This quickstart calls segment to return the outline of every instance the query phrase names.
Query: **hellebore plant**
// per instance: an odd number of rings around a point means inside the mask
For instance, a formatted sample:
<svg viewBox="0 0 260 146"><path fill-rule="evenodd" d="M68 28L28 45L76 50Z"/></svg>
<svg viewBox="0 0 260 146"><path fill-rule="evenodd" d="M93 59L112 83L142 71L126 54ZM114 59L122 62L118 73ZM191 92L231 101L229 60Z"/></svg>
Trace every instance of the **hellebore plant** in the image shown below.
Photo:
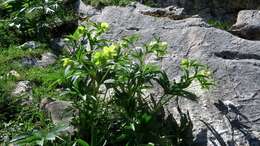
<svg viewBox="0 0 260 146"><path fill-rule="evenodd" d="M64 75L56 83L61 85L67 92L74 106L78 111L78 115L74 117L73 124L78 130L76 137L92 146L109 145L163 145L186 146L191 145L193 140L192 129L192 124L188 113L183 113L178 105L177 107L181 118L179 124L170 113L165 113L164 106L172 100L182 97L193 100L197 99L195 95L186 89L195 81L198 81L202 88L208 88L212 83L211 76L206 67L193 60L184 59L181 63L181 68L183 72L179 81L170 80L165 72L161 70L157 64L145 61L149 55L155 55L161 60L167 52L167 43L156 39L150 43L146 44L142 47L135 47L134 43L138 40L138 36L130 36L118 41L109 40L105 39L105 33L109 28L108 23L95 23L91 22L86 26L80 26L73 35L68 36L66 40L70 49L70 55L62 60L65 68ZM158 87L162 93L155 97L148 92Z"/></svg>

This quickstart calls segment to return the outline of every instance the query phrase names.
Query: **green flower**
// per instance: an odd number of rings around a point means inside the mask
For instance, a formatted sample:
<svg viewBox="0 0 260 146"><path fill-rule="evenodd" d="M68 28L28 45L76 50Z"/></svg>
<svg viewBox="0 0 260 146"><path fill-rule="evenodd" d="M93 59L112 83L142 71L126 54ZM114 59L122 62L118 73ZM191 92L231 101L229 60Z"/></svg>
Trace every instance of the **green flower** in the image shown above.
<svg viewBox="0 0 260 146"><path fill-rule="evenodd" d="M109 24L105 22L102 22L100 25L100 26L103 31L107 31L109 28Z"/></svg>
<svg viewBox="0 0 260 146"><path fill-rule="evenodd" d="M180 65L182 69L188 69L191 65L191 61L188 59L182 59Z"/></svg>
<svg viewBox="0 0 260 146"><path fill-rule="evenodd" d="M198 74L206 77L210 77L211 76L211 72L208 70L201 70Z"/></svg>
<svg viewBox="0 0 260 146"><path fill-rule="evenodd" d="M83 26L79 26L78 29L79 32L84 32L85 31L85 27Z"/></svg>
<svg viewBox="0 0 260 146"><path fill-rule="evenodd" d="M160 42L159 44L161 48L166 49L167 49L168 45L168 43L166 42Z"/></svg>
<svg viewBox="0 0 260 146"><path fill-rule="evenodd" d="M117 54L117 49L116 51L117 47L118 46L112 45L108 47L107 46L103 48L103 52L105 56L109 59L115 57Z"/></svg>
<svg viewBox="0 0 260 146"><path fill-rule="evenodd" d="M155 46L156 44L157 46L157 41L153 41L149 43L149 47L151 47L151 48Z"/></svg>
<svg viewBox="0 0 260 146"><path fill-rule="evenodd" d="M96 51L93 57L94 63L97 65L103 64L102 63L104 59L103 53L100 51L97 52Z"/></svg>
<svg viewBox="0 0 260 146"><path fill-rule="evenodd" d="M63 63L63 67L65 67L69 65L73 64L73 60L72 60L69 58L66 58L62 59Z"/></svg>
<svg viewBox="0 0 260 146"><path fill-rule="evenodd" d="M187 59L182 59L181 64L181 66L188 66L189 64L189 60Z"/></svg>
<svg viewBox="0 0 260 146"><path fill-rule="evenodd" d="M106 63L107 61L112 59L117 56L117 48L118 48L117 46L113 44L114 45L108 46L106 46L100 51L95 52L93 58L94 62L96 65L100 65Z"/></svg>
<svg viewBox="0 0 260 146"><path fill-rule="evenodd" d="M167 51L166 51L168 46L167 42L161 42L157 40L158 41L153 41L148 44L148 51L151 52L155 53L158 57L164 57L162 56L166 55Z"/></svg>

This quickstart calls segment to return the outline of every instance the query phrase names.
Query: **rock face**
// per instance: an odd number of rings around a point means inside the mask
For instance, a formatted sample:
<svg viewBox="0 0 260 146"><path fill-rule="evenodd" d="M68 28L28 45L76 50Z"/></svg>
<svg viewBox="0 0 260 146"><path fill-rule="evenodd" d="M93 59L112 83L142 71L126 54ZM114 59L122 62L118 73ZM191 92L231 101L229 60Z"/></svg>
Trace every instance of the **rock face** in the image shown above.
<svg viewBox="0 0 260 146"><path fill-rule="evenodd" d="M209 15L215 17L217 17L228 20L228 19L233 18L235 19L236 15L240 10L249 9L255 9L259 8L260 4L260 0L152 0L156 3L158 3L163 6L176 5L180 7L185 8L189 14L195 14L199 13L202 15Z"/></svg>
<svg viewBox="0 0 260 146"><path fill-rule="evenodd" d="M247 116L249 121L242 120L243 124L248 124L253 132L248 132L246 137L235 129L234 137L236 145L241 145L245 146L253 143L260 145L259 141L260 137L256 135L260 132L260 41L251 41L240 38L222 30L214 28L209 26L199 18L191 18L180 20L172 20L168 18L161 18L144 15L140 13L140 8L136 8L130 7L126 8L112 7L106 7L101 13L90 18L95 21L103 21L107 22L111 25L111 29L108 33L106 37L113 39L118 39L123 36L134 34L139 34L142 39L139 43L147 42L153 39L154 35L169 43L168 56L160 62L162 69L166 70L170 77L174 78L179 75L179 63L182 58L191 58L196 59L203 63L208 65L213 72L216 82L216 86L208 91L201 90L196 85L192 88L201 99L196 103L182 99L180 102L183 109L189 110L191 116L194 122L195 132L200 133L206 129L204 124L198 120L202 119L213 125L217 131L221 134L226 141L232 138L229 123L214 105L220 99L226 103L231 103L242 113ZM212 145L217 142L209 133L203 134L211 137L209 141L198 140L199 146L208 145ZM168 106L173 110L174 104ZM249 133L255 138L249 138ZM128 29L130 28L137 28L135 29ZM202 2L200 4L206 4Z"/></svg>
<svg viewBox="0 0 260 146"><path fill-rule="evenodd" d="M186 18L189 16L185 14L184 8L180 8L172 6L169 7L165 8L153 8L146 10L144 10L140 11L141 14L146 15L157 17L167 17L171 19L177 20Z"/></svg>
<svg viewBox="0 0 260 146"><path fill-rule="evenodd" d="M231 32L237 35L247 39L256 40L260 40L260 11L258 10L243 10L238 13L238 16L236 24L234 24L231 28Z"/></svg>

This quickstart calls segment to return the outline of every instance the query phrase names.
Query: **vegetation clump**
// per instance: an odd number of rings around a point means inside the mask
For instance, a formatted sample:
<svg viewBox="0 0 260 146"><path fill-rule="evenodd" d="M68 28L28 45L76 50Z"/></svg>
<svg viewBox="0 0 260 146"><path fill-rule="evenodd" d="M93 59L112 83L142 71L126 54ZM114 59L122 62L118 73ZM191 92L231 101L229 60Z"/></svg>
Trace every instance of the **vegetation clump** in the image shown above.
<svg viewBox="0 0 260 146"><path fill-rule="evenodd" d="M63 0L36 0L32 1L28 0L10 0L4 1L0 0L0 9L3 13L0 14L0 18L3 18L0 22L0 33L2 38L0 41L0 46L8 47L11 43L22 43L28 41L34 40L43 42L47 43L52 36L52 30L67 21L70 21L74 19L74 15L71 7L65 7Z"/></svg>
<svg viewBox="0 0 260 146"><path fill-rule="evenodd" d="M208 25L209 24L214 27L224 30L228 31L231 27L232 25L232 23L231 22L223 21L224 22L217 20L213 19L209 19L208 21Z"/></svg>
<svg viewBox="0 0 260 146"><path fill-rule="evenodd" d="M109 24L90 22L84 26L79 26L74 33L67 35L66 40L68 50L57 64L46 67L32 66L23 66L19 60L24 57L38 58L41 54L49 50L43 47L32 49L26 49L14 46L29 40L36 40L46 43L52 38L51 31L60 23L53 20L65 21L72 18L64 12L62 1L48 0L38 0L34 1L24 0L20 1L14 0L9 0L0 3L0 12L6 12L0 14L3 19L0 23L0 34L4 37L0 41L0 64L0 90L0 143L4 145L12 144L19 145L60 145L99 146L103 145L128 146L142 145L147 146L159 145L168 146L192 146L194 137L192 131L193 125L188 112L183 112L178 104L178 98L185 98L196 101L198 97L187 89L195 82L199 82L202 88L209 88L212 84L211 74L206 67L194 60L183 59L180 65L181 71L179 79L174 80L170 79L165 71L161 70L158 64L166 55L168 44L157 38L140 47L135 45L139 38L136 35L125 37L118 41L110 40L104 38L105 33L109 30ZM40 108L40 101L45 97L51 97L72 103L72 108L63 112L76 111L70 125L54 125L46 111ZM32 89L30 93L24 94L19 97L12 97L11 93L16 83L23 80L27 80L31 83ZM92 0L87 2L97 6L104 5L127 5L131 0ZM177 102L176 108L179 114L179 121L168 111L167 106L172 100ZM76 132L68 134L68 130L72 124ZM155 61L148 61L149 56L156 56Z"/></svg>
<svg viewBox="0 0 260 146"><path fill-rule="evenodd" d="M195 80L199 82L203 88L207 88L212 84L209 73L204 66L199 64L195 61L191 61L186 59L182 61L181 66L184 73L179 81L171 81L165 72L160 70L158 65L144 61L150 55L155 55L160 59L166 54L167 44L157 39L141 47L134 47L135 40L136 42L138 37L134 36L124 38L120 41L115 42L111 40L107 40L101 37L108 29L108 23L92 23L87 26L80 26L73 35L68 36L68 42L72 48L70 57L64 58L63 63L65 70L63 78L58 79L56 83L63 86L68 94L70 95L68 100L73 101L74 108L78 110L78 115L74 117L72 124L79 130L76 137L85 141L91 146L106 145L187 145L191 145L193 140L192 129L192 123L188 113L184 114L178 106L178 108L181 118L180 125L170 113L165 113L164 106L170 101L179 97L185 97L192 100L196 100L196 96L192 93L186 90ZM148 94L150 90L155 89L155 82L159 85L163 93L155 97L151 94Z"/></svg>

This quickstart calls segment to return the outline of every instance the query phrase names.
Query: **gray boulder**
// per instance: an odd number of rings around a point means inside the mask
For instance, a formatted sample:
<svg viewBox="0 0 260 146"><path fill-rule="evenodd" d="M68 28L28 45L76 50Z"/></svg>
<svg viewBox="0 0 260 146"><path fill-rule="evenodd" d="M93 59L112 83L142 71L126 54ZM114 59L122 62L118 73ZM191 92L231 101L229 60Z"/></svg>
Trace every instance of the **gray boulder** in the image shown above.
<svg viewBox="0 0 260 146"><path fill-rule="evenodd" d="M37 59L38 58L31 57L27 56L29 57L25 57L21 58L21 64L25 67L30 67L34 66L38 64Z"/></svg>
<svg viewBox="0 0 260 146"><path fill-rule="evenodd" d="M260 10L243 10L238 13L238 16L236 24L233 25L230 30L231 30L231 32L237 35L247 39L254 40L260 40Z"/></svg>
<svg viewBox="0 0 260 146"><path fill-rule="evenodd" d="M30 83L29 81L19 81L16 85L15 89L13 90L11 95L14 96L20 96L24 94L22 93L26 93L28 90L29 92L31 88Z"/></svg>
<svg viewBox="0 0 260 146"><path fill-rule="evenodd" d="M87 5L81 0L77 0L75 3L75 7L77 14L80 14L78 15L82 18L84 18L95 15L98 13L98 10L89 5Z"/></svg>
<svg viewBox="0 0 260 146"><path fill-rule="evenodd" d="M26 42L23 44L19 46L19 48L24 49L35 49L41 46L42 45L38 42L34 41L29 41L27 42Z"/></svg>
<svg viewBox="0 0 260 146"><path fill-rule="evenodd" d="M58 57L54 54L50 52L49 52L42 54L41 58L42 59L37 61L38 65L42 67L46 67L55 63L57 58Z"/></svg>
<svg viewBox="0 0 260 146"><path fill-rule="evenodd" d="M44 53L41 55L41 59L36 58L32 57L23 57L21 60L21 64L26 67L36 67L34 66L42 67L46 67L55 63L57 58L58 57L54 54L50 52L45 52L47 53Z"/></svg>
<svg viewBox="0 0 260 146"><path fill-rule="evenodd" d="M45 109L50 115L50 116L52 120L55 124L67 122L67 123L70 122L73 116L73 113L67 114L69 113L65 111L67 110L68 112L70 107L71 109L72 107L71 103L64 101L57 101L47 98L46 98L41 101L41 108Z"/></svg>
<svg viewBox="0 0 260 146"><path fill-rule="evenodd" d="M52 49L56 52L54 53L60 54L61 54L61 53L66 46L66 43L63 38L55 38L51 40L50 45L51 49Z"/></svg>
<svg viewBox="0 0 260 146"><path fill-rule="evenodd" d="M57 125L63 124L67 125L71 125L71 121L73 118L75 113L76 113L72 106L71 102L63 101L56 100L56 101L50 98L46 98L41 101L40 107L46 111L49 115L53 123ZM75 130L73 126L70 126L68 130L68 131L71 135Z"/></svg>
<svg viewBox="0 0 260 146"><path fill-rule="evenodd" d="M183 99L179 102L184 110L189 110L191 116L194 123L195 133L200 133L206 129L205 125L200 121L201 119L213 125L226 141L232 138L231 128L229 123L214 105L218 100L227 101L234 103L240 112L247 116L250 121L240 121L249 125L254 142L260 145L257 140L260 139L258 135L260 132L260 48L260 42L256 41L250 41L240 38L222 30L214 28L209 26L199 18L189 18L181 20L172 20L168 18L161 18L144 15L140 13L138 9L131 7L126 8L112 7L107 7L102 10L102 13L94 16L90 19L100 22L106 21L111 25L111 29L105 37L112 39L118 39L124 36L135 34L140 35L141 39L139 44L152 40L154 36L158 36L164 41L168 42L169 46L167 57L160 62L162 69L166 70L169 76L173 79L179 76L180 70L178 66L181 58L189 58L196 59L203 63L208 65L213 72L217 85L208 91L200 89L195 82L190 90L194 91L201 99L196 103ZM234 137L236 145L241 145L245 146L249 145L252 140L237 130L235 130ZM205 145L212 145L217 142L209 132L203 135L208 135L211 141L205 142L205 139L199 138L198 142L200 146ZM172 112L176 114L174 102L168 106ZM135 29L128 29L130 28L137 28Z"/></svg>

